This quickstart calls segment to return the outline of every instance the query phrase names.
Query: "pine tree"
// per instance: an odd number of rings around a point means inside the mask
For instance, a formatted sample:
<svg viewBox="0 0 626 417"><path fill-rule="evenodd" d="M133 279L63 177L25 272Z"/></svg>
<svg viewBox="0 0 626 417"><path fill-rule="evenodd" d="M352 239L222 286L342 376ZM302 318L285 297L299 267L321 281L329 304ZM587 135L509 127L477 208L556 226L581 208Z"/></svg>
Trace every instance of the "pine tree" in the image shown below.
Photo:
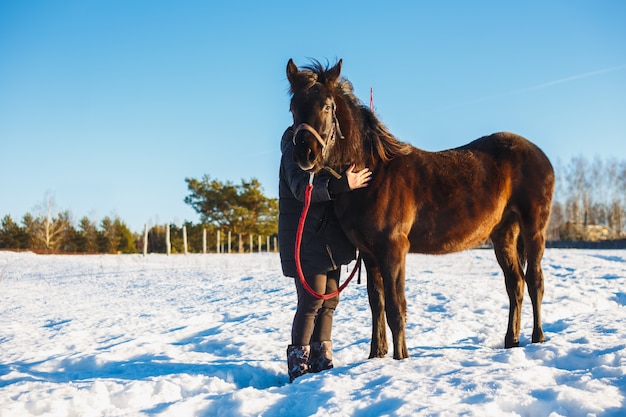
<svg viewBox="0 0 626 417"><path fill-rule="evenodd" d="M25 229L13 221L10 215L6 215L0 223L0 248L19 249L28 249L28 236L26 233Z"/></svg>
<svg viewBox="0 0 626 417"><path fill-rule="evenodd" d="M107 216L102 219L100 226L99 237L99 243L100 251L107 253L117 253L120 240L119 235L116 223L109 217Z"/></svg>
<svg viewBox="0 0 626 417"><path fill-rule="evenodd" d="M225 183L212 179L207 174L200 180L189 178L185 179L191 193L183 200L200 214L202 224L210 224L228 230L236 234L255 234L272 235L277 233L278 201L267 197L263 195L260 182L255 179L248 181L242 180L241 185L235 185L229 181Z"/></svg>
<svg viewBox="0 0 626 417"><path fill-rule="evenodd" d="M98 233L97 228L95 223L86 216L80 219L79 226L78 236L79 244L79 251L84 252L90 253L94 253L99 251L98 242Z"/></svg>
<svg viewBox="0 0 626 417"><path fill-rule="evenodd" d="M115 222L117 232L119 237L119 241L117 251L126 254L137 253L137 247L135 241L135 237L132 233L128 228L125 223L120 220L119 217L116 217Z"/></svg>

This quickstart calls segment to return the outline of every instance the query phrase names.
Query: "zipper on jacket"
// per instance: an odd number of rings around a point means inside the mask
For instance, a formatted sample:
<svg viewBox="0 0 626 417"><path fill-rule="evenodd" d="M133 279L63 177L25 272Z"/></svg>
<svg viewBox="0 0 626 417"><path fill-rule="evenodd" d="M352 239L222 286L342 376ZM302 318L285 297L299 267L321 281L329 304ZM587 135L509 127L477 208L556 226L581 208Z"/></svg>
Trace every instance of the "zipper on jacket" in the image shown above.
<svg viewBox="0 0 626 417"><path fill-rule="evenodd" d="M325 246L333 267L333 270L337 269L337 266L334 260L330 246L327 243Z"/></svg>

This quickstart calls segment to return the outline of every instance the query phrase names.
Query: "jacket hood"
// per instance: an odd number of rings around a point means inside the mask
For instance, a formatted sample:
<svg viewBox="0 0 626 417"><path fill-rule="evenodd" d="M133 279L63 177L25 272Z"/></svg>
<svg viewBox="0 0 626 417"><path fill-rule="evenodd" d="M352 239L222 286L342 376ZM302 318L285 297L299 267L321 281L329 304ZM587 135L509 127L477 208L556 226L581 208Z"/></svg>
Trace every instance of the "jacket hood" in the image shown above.
<svg viewBox="0 0 626 417"><path fill-rule="evenodd" d="M286 148L287 144L291 142L293 138L293 128L294 127L290 126L285 131L282 137L281 142L281 153L285 153L284 152Z"/></svg>

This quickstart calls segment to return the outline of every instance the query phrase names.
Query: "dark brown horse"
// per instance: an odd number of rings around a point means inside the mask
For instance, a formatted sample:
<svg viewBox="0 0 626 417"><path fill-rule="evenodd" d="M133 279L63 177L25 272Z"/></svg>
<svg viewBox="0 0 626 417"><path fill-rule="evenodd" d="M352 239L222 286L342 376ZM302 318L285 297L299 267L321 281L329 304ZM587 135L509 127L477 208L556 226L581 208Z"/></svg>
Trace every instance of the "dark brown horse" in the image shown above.
<svg viewBox="0 0 626 417"><path fill-rule="evenodd" d="M499 264L503 271L510 305L508 325L504 343L505 348L519 346L520 324L525 282L533 305L533 343L545 341L541 321L541 309L544 287L541 265L554 185L553 168L544 153L528 140L511 133L498 133L481 138L459 148L438 152L427 152L397 140L367 107L363 106L353 93L352 85L340 76L342 60L331 68L325 68L317 62L300 70L290 59L286 70L292 96L290 107L296 128L294 155L301 168L312 173L327 167L340 171L354 162L357 169L368 167L375 173L369 187L341 195L335 202L336 211L344 230L363 255L368 274L368 295L373 317L373 326L370 357L383 357L387 352L385 317L393 335L394 359L408 358L405 336L406 306L405 291L405 260L407 253L443 254L469 249L490 238Z"/></svg>

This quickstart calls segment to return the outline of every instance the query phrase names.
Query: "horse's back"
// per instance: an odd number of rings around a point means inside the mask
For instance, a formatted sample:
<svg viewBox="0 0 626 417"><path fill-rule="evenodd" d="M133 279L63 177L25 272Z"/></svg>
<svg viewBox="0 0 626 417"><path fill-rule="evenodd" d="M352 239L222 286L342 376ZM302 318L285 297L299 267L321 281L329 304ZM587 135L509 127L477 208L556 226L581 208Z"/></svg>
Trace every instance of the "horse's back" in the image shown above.
<svg viewBox="0 0 626 417"><path fill-rule="evenodd" d="M455 150L460 151L483 152L504 160L510 159L531 158L532 163L542 163L550 166L548 158L539 147L527 139L514 133L506 132L498 132L475 140L461 147L455 148Z"/></svg>
<svg viewBox="0 0 626 417"><path fill-rule="evenodd" d="M510 209L520 213L531 206L550 206L554 182L553 169L547 157L536 145L519 135L503 132L486 136L460 147L435 153L418 153L418 165L427 169L416 167L417 176L415 199L416 204L415 219L410 234L411 252L432 253L446 253L467 249L485 240Z"/></svg>

